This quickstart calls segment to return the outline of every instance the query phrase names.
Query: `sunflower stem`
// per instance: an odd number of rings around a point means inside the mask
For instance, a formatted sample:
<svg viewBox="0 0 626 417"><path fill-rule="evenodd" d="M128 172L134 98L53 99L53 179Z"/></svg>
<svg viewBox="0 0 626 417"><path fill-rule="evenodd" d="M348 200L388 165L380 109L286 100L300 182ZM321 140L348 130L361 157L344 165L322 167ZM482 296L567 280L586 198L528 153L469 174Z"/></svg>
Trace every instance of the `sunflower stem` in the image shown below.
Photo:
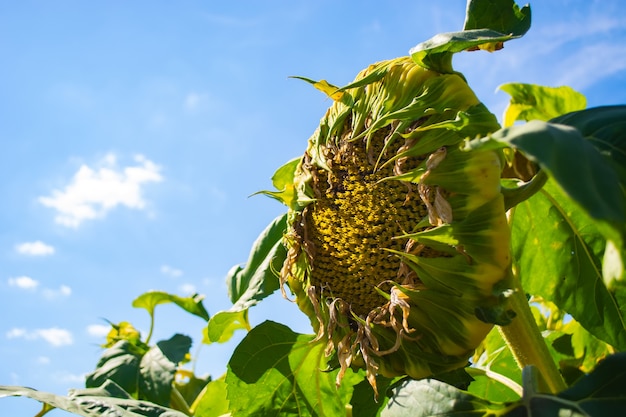
<svg viewBox="0 0 626 417"><path fill-rule="evenodd" d="M567 386L550 353L543 337L537 325L517 275L512 275L515 290L509 298L510 308L517 314L511 323L505 326L499 326L499 331L506 342L520 368L523 369L528 366L534 366L541 376L540 387L548 392L555 394L566 389Z"/></svg>
<svg viewBox="0 0 626 417"><path fill-rule="evenodd" d="M523 183L517 188L511 188L501 187L501 191L504 197L505 203L505 211L528 199L540 190L545 184L548 179L547 173L543 170L539 170L535 176L527 182Z"/></svg>

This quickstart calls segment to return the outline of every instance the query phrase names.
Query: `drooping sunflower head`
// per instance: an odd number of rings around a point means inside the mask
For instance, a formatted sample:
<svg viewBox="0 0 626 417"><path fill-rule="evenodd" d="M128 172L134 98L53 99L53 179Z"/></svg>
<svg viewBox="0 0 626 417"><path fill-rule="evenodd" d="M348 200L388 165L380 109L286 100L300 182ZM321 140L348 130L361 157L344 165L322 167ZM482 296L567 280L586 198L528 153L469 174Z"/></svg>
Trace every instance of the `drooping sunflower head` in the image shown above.
<svg viewBox="0 0 626 417"><path fill-rule="evenodd" d="M289 206L288 230L283 240L289 251L281 272L281 280L295 294L299 307L308 314L320 339L327 340L327 354L336 355L340 368L338 383L349 366L365 366L370 383L376 388L375 375L408 375L417 379L464 366L472 352L502 315L504 281L510 264L509 235L500 188L501 155L493 151L462 151L462 141L499 129L496 118L483 106L461 76L425 70L406 57L377 63L360 72L353 83L339 89L323 81L311 82L334 100L309 142L304 156L281 167L273 179L280 191L269 193Z"/></svg>

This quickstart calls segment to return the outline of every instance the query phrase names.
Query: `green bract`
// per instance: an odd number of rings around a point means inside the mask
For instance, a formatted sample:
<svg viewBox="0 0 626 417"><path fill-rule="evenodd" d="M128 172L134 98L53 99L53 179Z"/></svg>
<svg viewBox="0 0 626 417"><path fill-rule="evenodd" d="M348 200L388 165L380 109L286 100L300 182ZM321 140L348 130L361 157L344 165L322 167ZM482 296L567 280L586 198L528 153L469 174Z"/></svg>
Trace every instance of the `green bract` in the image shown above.
<svg viewBox="0 0 626 417"><path fill-rule="evenodd" d="M508 320L504 306L507 274L510 267L509 232L500 188L501 154L492 150L461 150L464 139L483 136L500 128L494 116L480 103L461 75L429 71L405 57L374 64L361 72L351 84L339 89L324 81L306 80L335 100L310 139L305 155L280 167L272 179L278 191L267 193L290 207L284 243L289 251L281 272L281 283L288 285L302 311L309 316L319 339L327 340L327 355L336 355L340 369L337 384L349 366L363 366L374 389L376 374L388 376L405 375L420 378L461 367L494 325Z"/></svg>

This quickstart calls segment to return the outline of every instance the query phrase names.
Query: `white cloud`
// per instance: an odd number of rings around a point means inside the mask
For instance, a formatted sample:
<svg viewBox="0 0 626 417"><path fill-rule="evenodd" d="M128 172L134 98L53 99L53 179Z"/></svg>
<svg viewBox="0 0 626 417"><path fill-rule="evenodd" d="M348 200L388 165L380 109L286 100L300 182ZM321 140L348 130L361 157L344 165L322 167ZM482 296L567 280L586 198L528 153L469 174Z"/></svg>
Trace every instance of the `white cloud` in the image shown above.
<svg viewBox="0 0 626 417"><path fill-rule="evenodd" d="M53 375L53 379L58 382L65 384L76 384L80 385L84 383L86 377L85 375L73 374L66 371L61 371L63 372L58 372Z"/></svg>
<svg viewBox="0 0 626 417"><path fill-rule="evenodd" d="M83 221L96 219L105 217L108 212L118 206L123 206L133 209L144 210L146 203L142 196L142 186L150 182L160 182L163 178L160 173L160 167L141 155L137 155L134 159L137 165L118 168L116 155L111 153L102 159L98 168L92 168L83 164L76 173L69 184L62 190L53 190L51 196L41 196L38 201L45 206L53 208L57 210L56 222L67 227L78 227Z"/></svg>
<svg viewBox="0 0 626 417"><path fill-rule="evenodd" d="M198 93L192 92L187 94L184 101L184 105L186 109L192 111L197 109L202 103L206 98L206 95Z"/></svg>
<svg viewBox="0 0 626 417"><path fill-rule="evenodd" d="M43 356L39 356L37 359L37 363L45 365L50 363L51 361L49 357Z"/></svg>
<svg viewBox="0 0 626 417"><path fill-rule="evenodd" d="M51 345L56 347L60 346L69 345L73 344L73 339L72 334L68 330L55 327L51 328L45 329L40 329L36 330L37 334Z"/></svg>
<svg viewBox="0 0 626 417"><path fill-rule="evenodd" d="M20 338L27 338L28 340L28 333L25 329L21 328L13 328L6 333L6 337L9 339Z"/></svg>
<svg viewBox="0 0 626 417"><path fill-rule="evenodd" d="M61 297L67 297L71 295L72 291L70 287L65 285L61 285L58 289L51 289L47 288L42 290L42 293L45 298L50 299L48 300L55 299Z"/></svg>
<svg viewBox="0 0 626 417"><path fill-rule="evenodd" d="M107 336L111 329L111 325L96 324L92 324L87 326L87 332L90 336L99 337L99 338Z"/></svg>
<svg viewBox="0 0 626 417"><path fill-rule="evenodd" d="M25 255L40 256L51 255L55 253L55 247L48 245L43 242L38 240L39 241L21 243L15 246L17 252Z"/></svg>
<svg viewBox="0 0 626 417"><path fill-rule="evenodd" d="M598 43L591 46L587 46L582 48L561 63L561 76L559 80L559 85L569 85L578 89L583 89L604 78L625 70L626 68L626 46L619 44ZM593 56L593 60L588 58Z"/></svg>
<svg viewBox="0 0 626 417"><path fill-rule="evenodd" d="M21 276L19 277L12 277L8 279L9 286L19 287L20 288L29 290L33 290L37 288L39 284L39 282L30 277L26 276Z"/></svg>
<svg viewBox="0 0 626 417"><path fill-rule="evenodd" d="M28 331L22 328L13 328L6 333L6 337L9 339L14 339L21 338L27 340L37 340L42 339L49 343L52 347L58 347L73 344L73 337L70 331L56 327L44 329L39 329Z"/></svg>
<svg viewBox="0 0 626 417"><path fill-rule="evenodd" d="M163 265L160 269L161 273L170 277L175 278L179 277L183 275L183 271L178 269L173 268L167 265Z"/></svg>
<svg viewBox="0 0 626 417"><path fill-rule="evenodd" d="M179 289L182 293L189 294L193 294L197 293L196 286L190 283L185 283L180 286Z"/></svg>

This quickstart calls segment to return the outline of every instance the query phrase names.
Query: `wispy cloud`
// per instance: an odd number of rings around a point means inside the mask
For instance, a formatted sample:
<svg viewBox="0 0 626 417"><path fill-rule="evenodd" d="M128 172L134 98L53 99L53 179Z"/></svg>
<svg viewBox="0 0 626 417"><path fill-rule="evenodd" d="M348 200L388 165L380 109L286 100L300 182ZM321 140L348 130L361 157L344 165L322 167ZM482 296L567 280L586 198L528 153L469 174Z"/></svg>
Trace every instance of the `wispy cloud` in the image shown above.
<svg viewBox="0 0 626 417"><path fill-rule="evenodd" d="M52 300L64 297L69 297L72 293L72 289L66 285L60 285L58 289L46 288L40 288L40 283L39 281L27 276L21 276L17 277L12 277L7 280L9 286L31 291L36 291L42 295L45 299Z"/></svg>
<svg viewBox="0 0 626 417"><path fill-rule="evenodd" d="M163 178L160 173L160 167L142 155L137 155L134 159L137 165L120 168L117 164L117 157L113 154L109 154L100 163L100 167L93 168L83 164L67 186L62 190L53 190L51 196L43 196L38 199L40 203L57 211L56 222L67 227L78 227L83 221L104 218L109 211L119 206L140 210L145 208L146 204L142 195L142 188L146 183L163 181Z"/></svg>
<svg viewBox="0 0 626 417"><path fill-rule="evenodd" d="M86 376L81 374L75 374L65 371L60 371L62 372L57 372L52 375L52 378L56 381L60 383L66 384L70 384L74 385L75 384L82 385L85 381Z"/></svg>
<svg viewBox="0 0 626 417"><path fill-rule="evenodd" d="M30 331L23 328L13 328L6 333L6 339L13 339L38 340L42 339L52 346L57 347L69 345L73 344L73 337L70 331L56 327L50 327L52 328L30 330Z"/></svg>
<svg viewBox="0 0 626 417"><path fill-rule="evenodd" d="M24 255L39 256L51 255L55 253L55 248L39 240L32 242L27 242L21 243L16 245L15 248L17 252Z"/></svg>
<svg viewBox="0 0 626 417"><path fill-rule="evenodd" d="M18 277L12 277L8 279L8 285L14 287L22 288L23 289L32 290L36 289L39 285L38 281L30 277L26 276L20 276Z"/></svg>
<svg viewBox="0 0 626 417"><path fill-rule="evenodd" d="M105 337L107 336L111 329L111 325L97 324L92 324L87 326L87 332L90 336L99 337L97 338Z"/></svg>
<svg viewBox="0 0 626 417"><path fill-rule="evenodd" d="M179 277L183 275L183 271L179 269L174 268L168 265L162 265L160 269L161 273L165 275L170 277L175 278Z"/></svg>
<svg viewBox="0 0 626 417"><path fill-rule="evenodd" d="M179 288L180 291L185 294L189 294L189 295L197 293L197 290L195 285L190 283L183 283Z"/></svg>
<svg viewBox="0 0 626 417"><path fill-rule="evenodd" d="M54 289L46 288L42 290L42 293L45 298L49 300L56 299L62 297L68 297L71 295L72 291L70 287L66 285L61 285L58 289Z"/></svg>
<svg viewBox="0 0 626 417"><path fill-rule="evenodd" d="M561 63L562 72L559 81L559 85L569 85L577 89L583 89L588 87L600 80L619 72L626 70L626 45L618 44L599 43L582 48ZM593 56L593 60L588 58Z"/></svg>
<svg viewBox="0 0 626 417"><path fill-rule="evenodd" d="M190 111L193 111L199 108L206 99L207 95L195 92L191 92L186 95L184 102L184 108Z"/></svg>

